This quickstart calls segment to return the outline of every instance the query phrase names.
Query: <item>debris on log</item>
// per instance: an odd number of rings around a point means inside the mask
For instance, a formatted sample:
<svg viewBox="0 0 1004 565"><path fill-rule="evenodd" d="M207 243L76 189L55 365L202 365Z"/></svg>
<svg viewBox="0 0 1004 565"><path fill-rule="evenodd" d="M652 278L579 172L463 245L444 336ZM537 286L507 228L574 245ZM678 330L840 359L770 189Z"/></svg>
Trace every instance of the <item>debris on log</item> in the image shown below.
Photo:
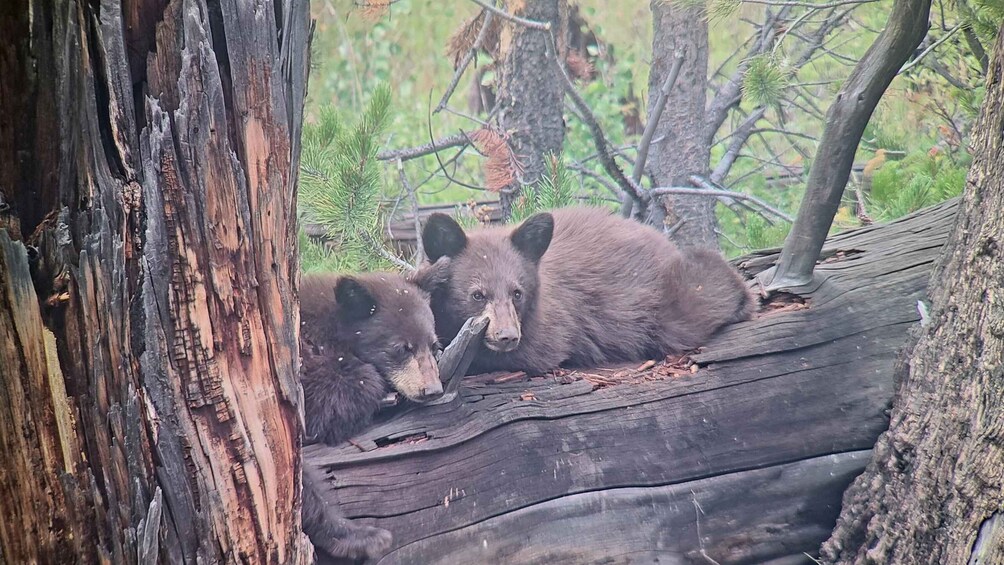
<svg viewBox="0 0 1004 565"><path fill-rule="evenodd" d="M437 406L400 406L347 445L306 447L305 464L320 469L330 481L330 496L349 517L392 531L393 546L378 563L620 563L658 560L673 563L804 563L828 536L838 515L843 489L863 470L878 435L887 427L894 361L918 315L932 266L951 228L957 201L950 201L886 225L874 225L830 238L813 285L771 298L755 319L727 328L705 347L683 356L603 369L560 370L532 379L521 373L478 375L463 379L456 397ZM777 251L744 258L736 263L749 278L775 263Z"/></svg>

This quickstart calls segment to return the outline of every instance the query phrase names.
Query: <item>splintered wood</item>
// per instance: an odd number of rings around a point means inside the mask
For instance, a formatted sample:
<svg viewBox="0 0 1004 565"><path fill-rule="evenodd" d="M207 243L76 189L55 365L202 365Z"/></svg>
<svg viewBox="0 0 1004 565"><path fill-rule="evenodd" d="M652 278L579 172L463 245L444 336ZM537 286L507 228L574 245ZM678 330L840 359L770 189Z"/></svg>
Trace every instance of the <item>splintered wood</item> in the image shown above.
<svg viewBox="0 0 1004 565"><path fill-rule="evenodd" d="M584 380L592 384L595 390L612 386L627 384L637 384L671 378L677 378L691 375L697 372L699 368L688 355L668 356L661 361L649 360L637 366L591 369L587 372L579 370L566 370L562 369L555 372L556 377L570 377Z"/></svg>

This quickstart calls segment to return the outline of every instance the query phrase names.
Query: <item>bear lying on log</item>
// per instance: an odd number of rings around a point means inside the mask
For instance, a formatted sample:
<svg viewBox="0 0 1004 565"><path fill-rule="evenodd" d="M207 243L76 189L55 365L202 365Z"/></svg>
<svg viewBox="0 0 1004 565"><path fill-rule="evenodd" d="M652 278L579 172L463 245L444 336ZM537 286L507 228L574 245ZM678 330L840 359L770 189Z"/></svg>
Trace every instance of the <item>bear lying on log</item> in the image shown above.
<svg viewBox="0 0 1004 565"><path fill-rule="evenodd" d="M829 238L813 285L773 297L752 320L727 328L696 353L646 363L576 371L560 370L535 378L512 372L465 377L454 395L434 406L403 406L380 416L374 426L337 447L315 445L304 448L304 465L325 478L323 497L356 522L390 530L394 539L379 563L751 563L805 563L833 528L844 489L866 464L876 438L886 427L894 363L911 327L919 320L918 301L924 299L930 271L951 228L956 202L951 201L888 224L860 229ZM748 278L774 264L776 251L743 258L736 263Z"/></svg>

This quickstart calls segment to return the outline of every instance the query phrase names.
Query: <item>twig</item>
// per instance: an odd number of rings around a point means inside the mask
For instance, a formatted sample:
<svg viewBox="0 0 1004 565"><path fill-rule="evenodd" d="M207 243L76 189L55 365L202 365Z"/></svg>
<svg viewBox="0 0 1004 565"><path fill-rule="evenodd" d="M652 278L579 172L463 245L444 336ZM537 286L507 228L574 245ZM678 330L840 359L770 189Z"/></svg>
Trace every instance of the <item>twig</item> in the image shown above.
<svg viewBox="0 0 1004 565"><path fill-rule="evenodd" d="M720 563L708 555L705 548L701 530L700 517L704 512L696 498L696 494L692 489L692 502L694 506L696 519L696 529L698 540L698 544L700 553L707 561L713 565L720 565Z"/></svg>
<svg viewBox="0 0 1004 565"><path fill-rule="evenodd" d="M848 5L872 3L878 0L842 0L826 3L818 3L782 0L742 0L746 3L757 4L778 7L796 7L807 8L813 10L821 10Z"/></svg>
<svg viewBox="0 0 1004 565"><path fill-rule="evenodd" d="M614 160L610 152L610 146L600 126L588 105L575 89L573 82L560 58L553 34L547 33L547 40L556 64L563 79L565 90L579 110L591 133L602 164L607 172L622 189L643 207L649 198L643 188L626 176Z"/></svg>
<svg viewBox="0 0 1004 565"><path fill-rule="evenodd" d="M382 161L389 161L408 160L420 157L434 153L446 148L469 145L470 141L466 134L462 132L419 146L378 152L376 158Z"/></svg>
<svg viewBox="0 0 1004 565"><path fill-rule="evenodd" d="M496 14L505 19L532 29L547 31L551 31L551 26L550 22L540 22L519 17L504 11L481 0L470 0L485 9Z"/></svg>
<svg viewBox="0 0 1004 565"><path fill-rule="evenodd" d="M724 197L751 202L781 219L788 222L793 222L793 218L789 215L774 208L756 197L747 194L721 189L711 189L684 187L658 187L648 190L653 197L667 194L684 195L704 196L709 197Z"/></svg>
<svg viewBox="0 0 1004 565"><path fill-rule="evenodd" d="M728 174L738 157L741 150L751 135L756 122L760 120L765 115L767 108L764 106L757 108L733 131L732 135L735 136L730 143L725 153L716 165L711 174L711 181L717 183L721 182Z"/></svg>
<svg viewBox="0 0 1004 565"><path fill-rule="evenodd" d="M590 177L609 190L612 194L616 196L620 203L624 197L624 192L611 182L605 177L577 163L569 163L568 168L581 174L582 175Z"/></svg>
<svg viewBox="0 0 1004 565"><path fill-rule="evenodd" d="M408 271L414 271L416 267L397 257L385 249L379 242L374 239L372 235L361 230L358 235L376 252L382 257L393 263L395 265Z"/></svg>
<svg viewBox="0 0 1004 565"><path fill-rule="evenodd" d="M397 166L399 178L402 184L409 196L412 206L413 220L416 237L416 251L413 261L415 265L420 265L424 259L424 249L422 237L422 228L419 213L419 206L417 196L414 188L408 181L403 165L403 161L399 159L397 162Z"/></svg>
<svg viewBox="0 0 1004 565"><path fill-rule="evenodd" d="M657 94L657 98L650 113L640 142L637 156L631 178L636 184L640 185L652 140L672 89L677 81L685 59L685 51L681 49L674 54L674 61L668 74ZM622 205L622 215L630 218L634 205L634 200L626 193Z"/></svg>
<svg viewBox="0 0 1004 565"><path fill-rule="evenodd" d="M456 89L466 69L474 58L484 39L493 17L493 12L484 9L484 18L482 22L482 26L473 44L466 54L457 68L451 81L441 99L436 107L433 111L434 115L445 109L450 98Z"/></svg>
<svg viewBox="0 0 1004 565"><path fill-rule="evenodd" d="M963 24L960 22L943 36L925 49L911 61L904 65L897 74L902 74L908 71L918 64L930 53L950 38L962 28Z"/></svg>

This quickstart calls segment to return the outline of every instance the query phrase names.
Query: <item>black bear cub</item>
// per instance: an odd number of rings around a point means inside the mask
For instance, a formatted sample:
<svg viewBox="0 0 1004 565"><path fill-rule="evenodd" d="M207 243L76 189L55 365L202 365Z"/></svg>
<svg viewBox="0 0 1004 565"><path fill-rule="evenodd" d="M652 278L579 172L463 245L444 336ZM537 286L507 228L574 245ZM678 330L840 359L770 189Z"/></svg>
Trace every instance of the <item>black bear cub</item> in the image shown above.
<svg viewBox="0 0 1004 565"><path fill-rule="evenodd" d="M304 395L307 439L332 444L341 443L367 426L389 392L396 391L408 399L421 402L443 393L434 353L438 346L428 295L411 281L392 273L373 273L359 276L304 275L300 292L301 330L301 379ZM384 529L355 524L322 499L323 479L304 467L303 527L313 543L332 556L356 559L380 555L390 546L391 534ZM425 269L423 282L428 285L436 270Z"/></svg>
<svg viewBox="0 0 1004 565"><path fill-rule="evenodd" d="M447 281L432 277L425 286L432 294L432 306L440 338L452 339L466 319L486 312L490 322L472 371L521 370L536 374L562 366L594 366L609 362L641 360L686 351L704 344L721 326L750 318L754 303L741 277L716 251L680 250L655 229L614 215L600 208L574 207L534 215L517 227L488 227L466 233L448 214L431 215L423 230L424 247L433 269L442 264L436 260L448 256Z"/></svg>

